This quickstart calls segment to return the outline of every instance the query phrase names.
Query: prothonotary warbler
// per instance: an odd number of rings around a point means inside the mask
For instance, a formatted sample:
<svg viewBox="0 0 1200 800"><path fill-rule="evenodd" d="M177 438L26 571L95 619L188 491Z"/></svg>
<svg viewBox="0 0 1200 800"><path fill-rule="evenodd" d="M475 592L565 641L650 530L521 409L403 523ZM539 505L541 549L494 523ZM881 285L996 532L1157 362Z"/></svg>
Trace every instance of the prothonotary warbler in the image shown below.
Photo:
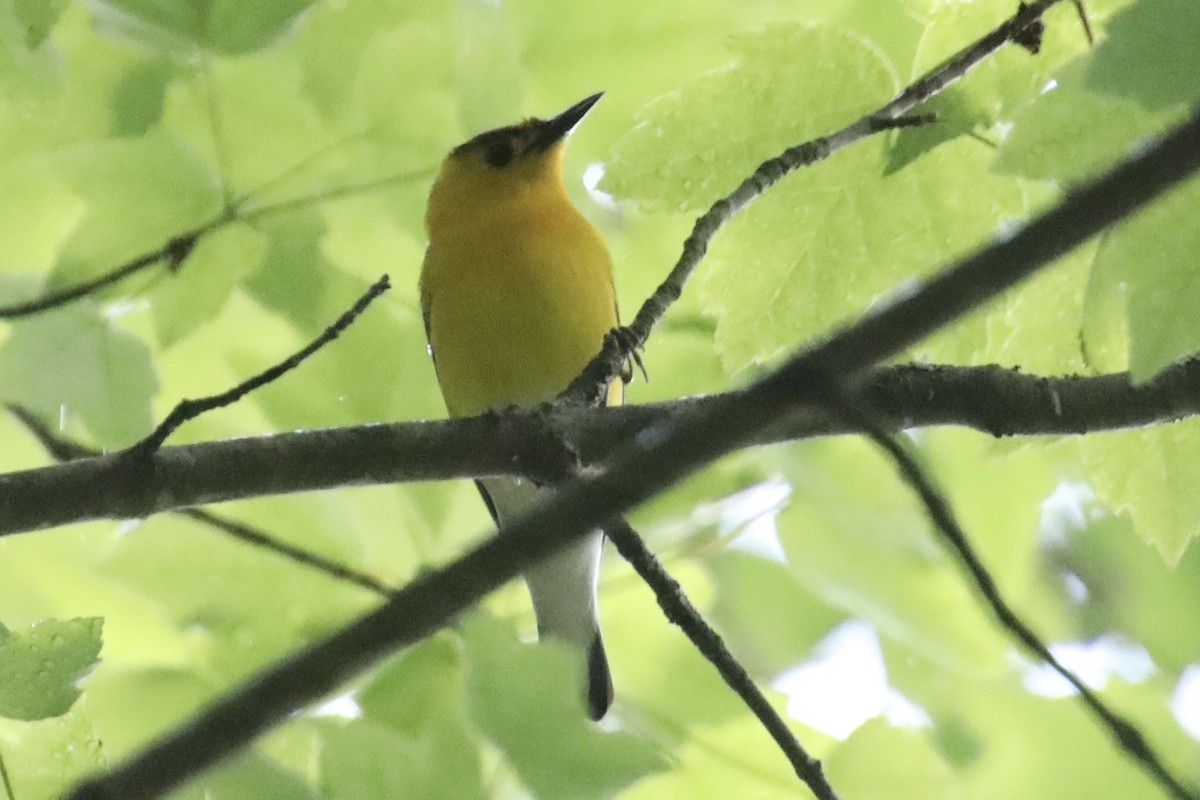
<svg viewBox="0 0 1200 800"><path fill-rule="evenodd" d="M465 416L503 407L535 405L558 395L600 349L605 336L619 324L610 255L600 235L570 201L562 179L563 141L601 96L596 93L547 120L535 119L482 133L453 149L444 161L431 189L425 221L428 243L420 283L424 323L442 393L451 416ZM587 669L586 698L591 718L600 719L612 703L613 688L597 615L597 579L604 534L597 530L524 572L541 634L573 645ZM478 483L493 518L501 525L533 505L541 489L525 480L491 478ZM619 379L609 386L608 404L621 404L624 386Z"/></svg>

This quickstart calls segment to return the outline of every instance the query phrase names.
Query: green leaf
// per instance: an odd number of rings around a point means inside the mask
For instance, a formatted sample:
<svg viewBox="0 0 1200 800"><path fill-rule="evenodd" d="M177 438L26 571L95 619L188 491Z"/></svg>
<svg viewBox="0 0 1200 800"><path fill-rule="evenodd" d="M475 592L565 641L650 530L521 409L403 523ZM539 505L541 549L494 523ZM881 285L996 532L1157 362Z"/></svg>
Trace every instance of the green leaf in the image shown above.
<svg viewBox="0 0 1200 800"><path fill-rule="evenodd" d="M67 620L46 620L36 623L24 632L12 632L0 625L0 717L24 720L34 720L58 716L67 712L80 694L76 686L77 680L95 665L101 645L102 619L93 617Z"/></svg>
<svg viewBox="0 0 1200 800"><path fill-rule="evenodd" d="M874 624L878 632L954 674L994 675L1006 669L1006 641L954 556L934 533L925 512L889 461L864 442L841 441L790 446L781 465L794 486L790 505L778 515L779 537L793 572L802 585L826 603ZM986 438L974 434L941 432L931 436L919 455L950 502L971 544L1010 602L1021 599L1036 551L1037 505L1055 486L1038 455L1014 454L1002 459L983 459Z"/></svg>
<svg viewBox="0 0 1200 800"><path fill-rule="evenodd" d="M1200 251L1200 226L1195 225L1195 210L1200 202L1200 179L1191 179L1113 230L1098 254L1095 268L1102 281L1124 287L1126 293L1130 343L1130 370L1135 381L1146 381L1171 363L1200 350L1200 321L1193 312L1200 304L1200 277L1196 269L1196 253Z"/></svg>
<svg viewBox="0 0 1200 800"><path fill-rule="evenodd" d="M647 777L621 795L622 800L655 800L666 797L684 797L690 800L723 800L736 797L751 797L766 800L786 800L809 796L776 744L770 738L758 720L746 713L725 723L687 731L685 741L673 754L672 772ZM791 727L811 755L823 760L831 744L828 738L792 722Z"/></svg>
<svg viewBox="0 0 1200 800"><path fill-rule="evenodd" d="M673 740L682 738L682 731L724 724L746 714L745 704L730 690L714 667L698 652L683 632L666 618L649 588L628 572L614 570L604 576L601 591L601 623L612 670L619 714L629 708L633 720L644 714L661 737ZM714 590L707 572L696 559L665 556L661 560L696 608L705 615L711 611ZM658 530L646 530L649 544L657 549Z"/></svg>
<svg viewBox="0 0 1200 800"><path fill-rule="evenodd" d="M150 428L150 396L158 386L147 347L95 313L90 306L78 306L39 315L14 324L11 336L0 347L0 398L29 407L49 419L78 416L101 444L114 447L127 446L145 434Z"/></svg>
<svg viewBox="0 0 1200 800"><path fill-rule="evenodd" d="M59 248L86 211L85 203L59 181L48 175L40 162L33 159L13 162L0 169L0 237L7 245L0 250L0 270L7 272L46 272L58 259ZM14 297L6 290L5 298Z"/></svg>
<svg viewBox="0 0 1200 800"><path fill-rule="evenodd" d="M189 255L153 292L152 306L160 344L165 350L216 315L245 276L253 272L260 262L267 247L266 238L248 225L239 224L221 228L203 236Z"/></svg>
<svg viewBox="0 0 1200 800"><path fill-rule="evenodd" d="M10 46L0 49L0 84L21 98L21 103L6 103L0 134L6 160L25 157L34 162L46 179L50 178L54 161L61 155L60 149L113 135L142 135L157 121L164 84L174 74L176 67L156 54L97 36L91 11L98 6L75 1L64 10L50 38L34 51L28 52L13 40L25 36L26 30L11 31L6 27L4 14L0 10L0 39ZM53 6L53 1L29 0L31 7Z"/></svg>
<svg viewBox="0 0 1200 800"><path fill-rule="evenodd" d="M251 752L240 754L202 775L183 790L172 795L172 800L267 800L323 800L319 794L299 775L256 753Z"/></svg>
<svg viewBox="0 0 1200 800"><path fill-rule="evenodd" d="M518 643L505 626L477 615L462 624L471 663L468 684L471 712L482 731L499 747L527 787L539 798L605 798L636 780L666 766L655 746L625 733L604 733L585 717L581 695L582 665L560 645L529 646Z"/></svg>
<svg viewBox="0 0 1200 800"><path fill-rule="evenodd" d="M844 617L806 592L784 564L746 552L727 550L710 559L706 566L712 572L717 595L711 614L731 650L752 675L768 679L806 659L812 647Z"/></svg>
<svg viewBox="0 0 1200 800"><path fill-rule="evenodd" d="M61 74L52 48L38 46L45 35L40 20L49 25L53 9L46 9L47 15L33 5L36 0L18 6L10 1L0 6L0 86L6 93L40 98L53 93L61 84Z"/></svg>
<svg viewBox="0 0 1200 800"><path fill-rule="evenodd" d="M937 728L933 734L944 749L952 738L971 741L964 751L965 762L957 772L957 788L962 797L1028 797L1045 792L1054 797L1103 797L1152 798L1161 796L1161 790L1133 759L1121 756L1106 728L1097 723L1076 697L1045 698L1032 695L1017 681L949 681L923 664L903 655L889 662L889 674L906 671L901 662L912 662L907 671L924 670L917 678L923 688L918 689L906 680L903 691L927 709L938 706L955 724ZM1102 698L1145 732L1152 732L1153 746L1185 781L1195 780L1195 744L1171 721L1169 705L1161 701L1161 688L1150 685L1128 687L1110 679Z"/></svg>
<svg viewBox="0 0 1200 800"><path fill-rule="evenodd" d="M894 728L879 718L858 727L847 740L833 750L824 762L829 781L843 800L862 800L884 796L895 798L955 799L960 797L956 776L923 732Z"/></svg>
<svg viewBox="0 0 1200 800"><path fill-rule="evenodd" d="M339 798L439 798L471 800L485 797L478 764L474 762L474 752L469 741L454 742L462 749L454 750L429 731L413 739L371 720L329 720L322 723L323 741L321 751L322 786L328 796Z"/></svg>
<svg viewBox="0 0 1200 800"><path fill-rule="evenodd" d="M0 719L0 756L12 790L12 797L18 800L60 800L74 784L110 766L105 746L97 737L87 716L76 706L63 715L33 722L22 722ZM0 794L7 800L8 794Z"/></svg>
<svg viewBox="0 0 1200 800"><path fill-rule="evenodd" d="M434 771L422 776L430 785L421 792L410 792L406 795L373 793L361 796L440 796L470 798L483 796L478 736L468 718L464 685L465 666L461 643L452 635L436 635L403 652L358 693L359 704L369 721L384 725L404 738L389 745L399 748L405 758L416 761L410 767L416 773ZM357 772L351 763L348 772Z"/></svg>
<svg viewBox="0 0 1200 800"><path fill-rule="evenodd" d="M325 424L444 416L444 406L437 388L433 366L424 342L424 325L418 310L389 303L390 296L379 299L340 336L335 345L324 349L286 378L257 392L255 398L278 427L308 426L321 419ZM368 284L332 268L325 275L322 329L333 322L363 294ZM236 358L232 361L246 372L263 368L255 362L240 362ZM397 391L397 376L403 376L403 391Z"/></svg>
<svg viewBox="0 0 1200 800"><path fill-rule="evenodd" d="M899 132L888 158L887 173L898 171L921 155L946 141L971 133L977 133L987 140L995 135L992 131L998 122L1007 122L1020 107L1037 97L1063 63L1088 51L1088 44L1073 9L1066 3L1045 13L1040 51L1035 55L1016 45L1006 45L976 66L956 84L921 106L919 110L936 113L935 124ZM967 43L975 40L1009 18L1016 8L1005 0L978 0L968 3L947 3L937 0L933 3L909 2L910 6L926 6L916 12L930 19L918 45L913 74L914 78L950 59Z"/></svg>
<svg viewBox="0 0 1200 800"><path fill-rule="evenodd" d="M995 312L987 314L987 346L979 355L979 361L990 361L1034 373L1051 375L1083 372L1090 363L1092 345L1100 346L1095 339L1084 346L1087 308L1085 300L1096 249L1094 244L1087 244L1075 250L1019 286L1003 295Z"/></svg>
<svg viewBox="0 0 1200 800"><path fill-rule="evenodd" d="M1073 531L1053 550L1054 565L1077 576L1087 590L1086 596L1078 605L1079 628L1072 638L1085 641L1114 632L1132 642L1142 643L1153 656L1155 664L1168 675L1177 675L1187 668L1200 650L1200 629L1189 624L1191 610L1200 606L1200 548L1189 547L1174 567L1168 566L1154 549L1147 546L1136 534L1128 516L1111 516L1091 503L1084 506L1087 513L1086 527Z"/></svg>
<svg viewBox="0 0 1200 800"><path fill-rule="evenodd" d="M69 4L71 0L15 0L14 6L17 16L26 29L26 45L32 49L39 47L46 39L59 17Z"/></svg>
<svg viewBox="0 0 1200 800"><path fill-rule="evenodd" d="M176 236L213 218L219 207L219 194L210 170L171 133L156 130L142 137L93 141L67 148L52 157L53 174L87 204L87 212L63 247L62 263L55 274L56 285L71 283L109 271L128 260L156 250Z"/></svg>
<svg viewBox="0 0 1200 800"><path fill-rule="evenodd" d="M334 141L304 90L302 72L295 58L247 57L218 63L171 84L163 100L163 123L192 153L201 154L206 163L218 165L222 190L232 203L251 208L265 204L272 196L291 199L319 191L343 179L347 154L354 152L353 141Z"/></svg>
<svg viewBox="0 0 1200 800"><path fill-rule="evenodd" d="M968 140L949 143L905 170L876 181L882 171L883 143L878 139L864 142L826 162L789 177L731 223L713 246L708 269L700 289L719 320L717 345L728 371L774 361L785 353L857 315L896 287L941 268L951 259L989 239L1005 223L1020 218L1025 209L1023 193L1015 181L988 174L990 156ZM959 323L921 348L930 357L958 362L976 360L986 341L986 311Z"/></svg>
<svg viewBox="0 0 1200 800"><path fill-rule="evenodd" d="M461 649L450 636L435 636L405 651L358 693L358 701L365 714L375 720L388 724L405 734L415 736L433 720L448 713L461 712L463 705L462 690L464 667Z"/></svg>
<svg viewBox="0 0 1200 800"><path fill-rule="evenodd" d="M217 53L236 54L248 52L269 44L283 33L314 0L265 0L256 4L251 14L244 5L233 0L182 0L166 3L155 0L102 0L98 5L98 18L103 30L113 35L132 37L144 44L171 50L189 46L201 47Z"/></svg>
<svg viewBox="0 0 1200 800"><path fill-rule="evenodd" d="M718 316L718 348L728 371L767 361L856 312L899 282L929 271L994 233L1001 224L1024 213L1024 195L1013 181L987 175L990 157L972 142L930 155L912 168L878 182L884 165L882 139L863 141L821 163L788 176L727 226L715 242L701 287L709 311ZM608 190L652 209L698 210L729 189L760 160L790 145L848 122L893 92L894 79L876 51L843 33L777 25L756 36L737 38L737 65L698 79L649 107L639 125L620 141L604 183ZM811 101L802 106L787 105L782 87L802 83ZM974 347L957 345L955 357L970 357L982 344L981 333Z"/></svg>
<svg viewBox="0 0 1200 800"><path fill-rule="evenodd" d="M573 135L567 154L568 168L602 156L618 135L627 128L630 117L646 100L677 88L681 82L706 70L722 67L729 59L720 46L729 34L755 28L773 17L770 4L727 3L722 0L660 0L652 5L633 0L610 0L602 5L575 5L570 14L561 14L561 4L551 0L527 0L519 4L503 4L507 14L517 23L521 72L516 75L501 73L493 77L493 93L518 80L524 96L520 111L544 117L593 92L607 90L605 98ZM512 116L492 124L508 124Z"/></svg>
<svg viewBox="0 0 1200 800"><path fill-rule="evenodd" d="M96 736L113 759L122 758L142 746L153 736L183 722L217 691L208 681L186 668L149 667L139 668L109 667L106 663L90 678L81 705L93 725Z"/></svg>
<svg viewBox="0 0 1200 800"><path fill-rule="evenodd" d="M1096 94L1070 85L1046 93L1020 111L1014 119L1012 131L1000 146L995 166L996 170L1005 174L1062 181L1078 181L1093 176L1124 158L1136 142L1160 130L1163 122L1128 100Z"/></svg>
<svg viewBox="0 0 1200 800"><path fill-rule="evenodd" d="M105 555L103 572L144 595L147 601L163 609L179 627L207 637L210 645L202 651L202 662L210 674L225 676L226 681L240 679L271 660L282 656L349 619L375 599L376 595L201 524L175 517L159 517L124 535ZM318 534L331 522L313 513L304 518L300 507L258 525L262 532L300 546L320 550ZM337 517L336 528L349 524L346 516ZM270 586L272 591L263 594L261 586Z"/></svg>
<svg viewBox="0 0 1200 800"><path fill-rule="evenodd" d="M1195 46L1194 32L1200 29L1200 6L1191 0L1140 0L1112 19L1109 25L1109 37L1097 48L1088 72L1087 84L1098 91L1128 98L1149 109L1157 110L1194 102L1200 97L1200 53Z"/></svg>
<svg viewBox="0 0 1200 800"><path fill-rule="evenodd" d="M388 174L433 166L457 140L466 139L456 117L457 105L452 92L458 60L457 40L452 34L457 23L456 13L466 10L440 0L401 3L394 0L366 0L349 4L318 4L297 40L304 92L328 124L337 128L343 150L363 159L359 180L384 177Z"/></svg>
<svg viewBox="0 0 1200 800"><path fill-rule="evenodd" d="M699 211L733 189L757 164L789 146L848 123L889 96L897 81L877 52L856 37L831 29L777 23L756 34L742 34L731 39L735 65L692 79L679 90L654 101L639 114L638 124L613 146L611 161L601 188L650 211ZM796 96L795 86L804 86L803 96Z"/></svg>
<svg viewBox="0 0 1200 800"><path fill-rule="evenodd" d="M1169 566L1178 564L1189 544L1200 532L1200 497L1190 489L1200 477L1200 466L1195 457L1200 441L1200 421L1187 420L1142 429L1092 434L1079 441L1089 480L1101 502L1115 513L1129 516L1139 537L1154 547Z"/></svg>

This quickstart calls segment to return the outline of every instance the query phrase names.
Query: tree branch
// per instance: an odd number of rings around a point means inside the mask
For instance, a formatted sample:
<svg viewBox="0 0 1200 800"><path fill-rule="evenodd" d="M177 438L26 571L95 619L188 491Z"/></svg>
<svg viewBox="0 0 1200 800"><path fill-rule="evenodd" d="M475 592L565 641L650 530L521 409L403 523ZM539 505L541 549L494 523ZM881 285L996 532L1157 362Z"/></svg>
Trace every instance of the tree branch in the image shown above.
<svg viewBox="0 0 1200 800"><path fill-rule="evenodd" d="M730 652L720 636L694 607L680 586L663 567L645 545L638 533L622 518L605 526L604 530L619 552L655 594L658 603L667 619L679 627L702 655L716 668L727 685L733 689L763 725L789 761L793 769L819 800L837 800L837 795L825 777L821 764L806 751L785 722L761 692L745 669Z"/></svg>
<svg viewBox="0 0 1200 800"><path fill-rule="evenodd" d="M508 411L464 419L379 424L291 432L159 449L139 469L112 455L0 475L0 536L95 519L139 518L192 506L272 495L372 484L470 478L507 474L554 478L560 475L563 443L587 465L604 459L615 447L643 431L707 411L725 401L723 394L646 405L609 408L559 407ZM1134 385L1126 372L1092 377L1042 377L995 366L970 367L912 365L878 368L863 379L861 390L887 430L950 425L970 427L995 436L1073 435L1154 424L1200 414L1200 358L1175 364L1146 383ZM751 442L758 445L852 432L846 425L798 401L793 412Z"/></svg>
<svg viewBox="0 0 1200 800"><path fill-rule="evenodd" d="M221 393L197 399L186 399L179 402L168 415L149 435L126 450L122 455L142 459L158 449L167 438L183 424L209 411L231 405L255 390L272 382L296 367L323 347L333 341L353 323L377 297L390 288L389 277L385 274L369 287L351 307L317 337L291 356L235 386Z"/></svg>
<svg viewBox="0 0 1200 800"><path fill-rule="evenodd" d="M721 396L710 408L649 429L614 453L600 473L567 481L542 503L459 560L417 579L374 611L283 662L270 667L112 770L76 788L70 800L149 800L167 792L390 653L431 633L521 570L667 488L717 458L747 446L795 410L797 400L819 404L824 387L860 384L861 373L879 360L897 355L918 340L1035 273L1060 255L1190 176L1200 165L1200 114L1194 114L1186 123L1100 179L1083 188L1015 234L967 258L950 269L880 305L824 342L805 349L779 369L744 389Z"/></svg>
<svg viewBox="0 0 1200 800"><path fill-rule="evenodd" d="M274 553L301 565L324 572L331 577L349 582L384 596L390 594L391 589L374 577L332 561L310 551L290 545L259 529L203 509L186 508L172 512L224 532L248 544ZM96 457L98 452L56 434L37 416L23 407L10 404L6 407L56 460L65 461Z"/></svg>
<svg viewBox="0 0 1200 800"><path fill-rule="evenodd" d="M1043 641L1003 597L994 579L982 562L955 516L948 500L938 489L909 451L847 397L831 397L826 406L858 428L894 462L900 475L921 501L935 529L966 571L979 594L1003 628L1029 652L1046 664L1072 686L1085 706L1111 736L1119 748L1176 800L1197 800L1194 796L1166 766L1136 725L1113 710L1074 673L1059 661Z"/></svg>
<svg viewBox="0 0 1200 800"><path fill-rule="evenodd" d="M0 319L17 319L57 308L83 297L95 294L139 272L164 262L172 269L178 268L184 261L204 235L225 225L228 221L224 215L175 237L158 249L134 258L94 278L29 300L0 307Z"/></svg>
<svg viewBox="0 0 1200 800"><path fill-rule="evenodd" d="M602 349L563 394L573 398L594 399L602 396L608 383L617 376L628 356L645 343L652 329L681 295L685 284L706 253L708 244L721 228L741 210L790 173L825 159L841 149L878 132L912 124L912 120L903 119L908 112L958 81L992 53L1010 41L1014 41L1050 7L1062 0L1038 0L1028 5L1020 3L1016 14L909 86L887 104L834 133L792 147L759 165L754 172L729 194L718 200L696 221L679 258L667 277L641 307L631 324L620 329L620 334L606 337ZM928 119L919 117L914 119L923 124Z"/></svg>
<svg viewBox="0 0 1200 800"><path fill-rule="evenodd" d="M243 210L241 205L250 201L249 195L240 199L207 222L173 237L159 248L135 257L94 278L21 302L0 306L0 319L17 319L58 308L78 299L96 294L134 274L163 263L171 270L179 269L202 238L228 225L238 222L245 222L314 205L329 200L387 188L431 175L433 169L422 169L297 197L268 205L253 206ZM264 190L276 181L269 181L260 188ZM290 169L280 177L290 175Z"/></svg>

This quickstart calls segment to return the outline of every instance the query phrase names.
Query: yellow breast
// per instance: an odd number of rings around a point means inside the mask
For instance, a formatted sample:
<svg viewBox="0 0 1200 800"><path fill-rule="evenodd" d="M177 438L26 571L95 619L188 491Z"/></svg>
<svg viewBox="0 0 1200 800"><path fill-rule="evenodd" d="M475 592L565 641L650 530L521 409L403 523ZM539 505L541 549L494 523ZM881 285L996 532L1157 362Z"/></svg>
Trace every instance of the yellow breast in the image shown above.
<svg viewBox="0 0 1200 800"><path fill-rule="evenodd" d="M600 349L604 335L618 324L609 253L597 231L570 203L563 192L560 202L523 202L478 218L458 220L432 231L422 274L422 298L439 381L450 414L468 415L507 405L532 405L552 398L562 391ZM619 388L609 402L619 402Z"/></svg>

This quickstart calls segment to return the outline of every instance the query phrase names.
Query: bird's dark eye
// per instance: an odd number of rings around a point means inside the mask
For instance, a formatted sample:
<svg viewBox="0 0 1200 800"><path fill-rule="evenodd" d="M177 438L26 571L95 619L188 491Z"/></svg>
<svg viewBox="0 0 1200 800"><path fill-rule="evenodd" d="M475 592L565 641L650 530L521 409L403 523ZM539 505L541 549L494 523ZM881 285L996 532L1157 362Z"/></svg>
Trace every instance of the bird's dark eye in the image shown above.
<svg viewBox="0 0 1200 800"><path fill-rule="evenodd" d="M489 144L485 152L485 160L492 166L497 168L506 166L511 160L514 154L514 149L512 143L506 140L501 140Z"/></svg>

